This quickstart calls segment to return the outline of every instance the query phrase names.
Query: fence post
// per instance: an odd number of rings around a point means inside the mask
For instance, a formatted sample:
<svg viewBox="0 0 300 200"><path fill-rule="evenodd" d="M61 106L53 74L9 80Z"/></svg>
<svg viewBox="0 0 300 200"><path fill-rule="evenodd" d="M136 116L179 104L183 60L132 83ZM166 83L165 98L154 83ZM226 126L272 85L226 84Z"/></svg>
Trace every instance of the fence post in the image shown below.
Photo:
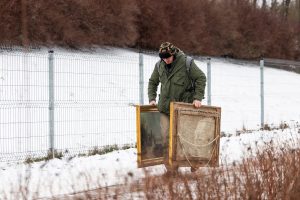
<svg viewBox="0 0 300 200"><path fill-rule="evenodd" d="M52 154L52 155L54 159L54 53L51 49L48 53L49 69L49 150Z"/></svg>
<svg viewBox="0 0 300 200"><path fill-rule="evenodd" d="M210 107L211 103L211 58L207 58L207 94L208 92L207 96L208 98L207 103Z"/></svg>
<svg viewBox="0 0 300 200"><path fill-rule="evenodd" d="M143 105L144 103L144 74L143 67L144 69L143 62L143 55L140 51L139 56L139 101L140 105Z"/></svg>
<svg viewBox="0 0 300 200"><path fill-rule="evenodd" d="M261 104L261 128L264 128L264 60L260 60L260 88Z"/></svg>

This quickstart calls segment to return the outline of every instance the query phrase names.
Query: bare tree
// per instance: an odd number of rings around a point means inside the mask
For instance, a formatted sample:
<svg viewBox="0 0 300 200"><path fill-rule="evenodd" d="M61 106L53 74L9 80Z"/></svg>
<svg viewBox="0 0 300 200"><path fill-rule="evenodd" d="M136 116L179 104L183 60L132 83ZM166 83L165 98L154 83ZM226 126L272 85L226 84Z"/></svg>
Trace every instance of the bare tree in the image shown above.
<svg viewBox="0 0 300 200"><path fill-rule="evenodd" d="M257 5L257 0L253 0L253 6L256 7Z"/></svg>
<svg viewBox="0 0 300 200"><path fill-rule="evenodd" d="M297 41L296 44L297 44L296 47L296 54L295 59L296 59L300 60L300 0L294 0L295 14L294 12L295 16L294 14L296 21L296 35L295 40Z"/></svg>
<svg viewBox="0 0 300 200"><path fill-rule="evenodd" d="M262 3L262 8L265 9L267 5L266 0L263 0Z"/></svg>
<svg viewBox="0 0 300 200"><path fill-rule="evenodd" d="M288 17L289 12L289 8L291 0L284 0L283 3L283 13L284 19L287 19Z"/></svg>
<svg viewBox="0 0 300 200"><path fill-rule="evenodd" d="M28 46L28 42L29 44L28 37L28 26L27 9L27 0L21 0L21 23L22 27L21 30L22 42L22 46L25 47L25 50Z"/></svg>
<svg viewBox="0 0 300 200"><path fill-rule="evenodd" d="M276 0L272 0L271 5L271 10L275 12L277 11L278 7L278 1Z"/></svg>
<svg viewBox="0 0 300 200"><path fill-rule="evenodd" d="M296 5L298 16L298 22L300 26L300 0L296 0Z"/></svg>

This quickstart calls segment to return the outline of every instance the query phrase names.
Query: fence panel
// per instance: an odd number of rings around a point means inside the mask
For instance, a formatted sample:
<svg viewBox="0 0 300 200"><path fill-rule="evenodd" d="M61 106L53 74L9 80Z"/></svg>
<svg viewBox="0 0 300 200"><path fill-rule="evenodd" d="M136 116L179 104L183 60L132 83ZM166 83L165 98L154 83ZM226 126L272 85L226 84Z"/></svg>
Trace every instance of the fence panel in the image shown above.
<svg viewBox="0 0 300 200"><path fill-rule="evenodd" d="M36 54L17 52L13 53L5 52L0 55L0 139L0 146L1 152L0 161L5 160L24 159L29 154L40 156L45 154L48 150L48 64L47 54L43 54L35 53Z"/></svg>
<svg viewBox="0 0 300 200"><path fill-rule="evenodd" d="M80 53L54 53L54 149L62 153L76 154L109 145L117 145L121 147L125 145L134 146L136 141L135 132L135 110L129 105L138 103L139 85L138 62L138 55L133 53L122 56L110 55L96 55ZM49 132L49 70L48 53L20 53L5 52L0 55L1 90L0 101L0 137L1 161L8 161L23 160L27 157L37 157L46 156L50 147Z"/></svg>
<svg viewBox="0 0 300 200"><path fill-rule="evenodd" d="M81 150L90 149L94 147L102 147L108 145L118 145L120 146L128 144L135 145L135 127L131 125L135 123L135 115L131 115L134 110L128 103L136 104L139 100L139 86L138 59L137 55L119 57L111 55L82 57L82 55L71 55L55 54L55 87L55 148L62 150L72 150L77 152Z"/></svg>
<svg viewBox="0 0 300 200"><path fill-rule="evenodd" d="M104 50L96 53L68 52L57 51L53 55L53 98L54 112L53 126L54 130L53 143L54 149L65 154L76 155L80 153L87 153L95 148L100 149L108 145L117 145L121 147L125 145L135 146L136 142L135 109L131 106L140 102L149 103L147 92L149 79L154 69L155 64L159 59L156 53L150 52L144 52L140 54L135 52L114 50L108 53ZM33 52L11 51L0 51L0 161L19 161L29 157L39 157L46 156L51 147L49 108L49 63L48 52L40 50ZM261 110L260 88L260 69L258 64L246 64L229 62L225 60L211 59L211 105L222 107L221 130L228 133L243 129L260 129ZM300 81L297 74L274 69L264 68L264 80L265 124L273 123L278 124L284 121L292 120L296 123L300 118L299 101L292 97L297 94ZM207 76L207 58L195 58L195 62ZM205 98L202 103L208 105L208 87L206 87ZM285 78L278 79L282 76L289 76L289 81Z"/></svg>
<svg viewBox="0 0 300 200"><path fill-rule="evenodd" d="M299 89L300 83L299 74L271 68L265 68L264 76L265 82L265 123L271 125L277 125L285 123L289 124L300 123L300 102L299 93L300 95Z"/></svg>
<svg viewBox="0 0 300 200"><path fill-rule="evenodd" d="M248 64L244 66L240 64L234 64L225 60L212 59L211 63L212 63L211 71L212 75L212 105L216 105L222 108L221 126L221 130L225 132L234 132L235 130L250 129L260 129L260 70L258 65L254 65Z"/></svg>

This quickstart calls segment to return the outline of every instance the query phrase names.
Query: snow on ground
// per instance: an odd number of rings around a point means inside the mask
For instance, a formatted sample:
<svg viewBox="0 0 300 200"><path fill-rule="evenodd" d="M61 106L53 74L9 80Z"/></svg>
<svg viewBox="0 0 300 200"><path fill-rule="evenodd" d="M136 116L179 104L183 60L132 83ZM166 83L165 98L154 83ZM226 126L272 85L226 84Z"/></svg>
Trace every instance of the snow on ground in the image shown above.
<svg viewBox="0 0 300 200"><path fill-rule="evenodd" d="M24 164L14 165L0 164L0 175L1 179L0 186L0 200L6 197L9 199L15 199L21 187L28 187L28 195L29 199L33 197L49 197L92 189L102 186L111 186L123 183L127 180L125 179L136 180L145 176L143 169L137 168L136 157L136 148L130 148L132 149L116 151L103 155L98 155L87 157L77 157L69 160L68 158L58 159L51 160L47 162L39 162L28 165ZM293 147L299 147L300 135L300 127L295 127L282 130L262 131L255 131L251 133L242 134L238 136L222 137L220 143L220 163L225 164L230 164L233 162L239 162L243 159L254 155L257 150L264 147L265 145L269 145L272 140L276 147L287 143ZM163 165L152 166L147 168L151 173L158 175L164 173L165 169ZM130 172L133 176L127 176ZM184 168L180 171L186 171Z"/></svg>
<svg viewBox="0 0 300 200"><path fill-rule="evenodd" d="M299 90L300 80L300 75L280 70L265 68L265 119L270 126L279 124L283 122L289 124L290 128L282 130L258 131L238 135L236 131L243 128L257 130L260 122L260 81L259 66L234 64L221 59L212 59L212 105L222 107L221 131L225 133L220 142L220 163L226 163L239 162L244 158L255 155L254 151L262 149L272 141L275 145L279 146L287 142L295 146L299 140L300 104L300 94ZM143 170L137 168L136 157L136 149L132 149L116 151L105 155L99 155L87 157L76 157L72 159L65 157L61 160L55 159L48 162L38 162L30 165L20 164L11 164L0 162L0 198L15 199L21 187L28 187L29 197L47 197L95 188L100 186L120 184L130 171L133 175L133 179L143 177ZM98 108L92 107L86 110L71 105L69 109L73 110L70 114L74 123L67 128L61 123L61 130L70 132L76 127L80 130L100 131L107 130L118 133L126 127L126 136L131 143L135 137L135 110L129 106L123 107L125 114L114 116L114 111L105 108ZM98 100L102 98L100 94L96 93L92 90L84 93L79 89L62 90L58 94L61 100L68 100L78 105L77 100L93 99ZM104 81L106 84L103 90L107 87L116 87L116 93L123 92L123 104L138 103L138 97L133 99L132 95L138 95L138 88L129 88L125 85L117 85L110 80ZM96 141L109 142L118 141L114 137L104 139L101 133L99 138L86 138L81 135L72 137L72 141L65 137L62 146L69 142L71 146L79 147L91 143L91 147ZM125 69L119 70L123 63L118 64L112 73L119 75L126 74L130 76L131 80L124 79L125 82L138 83L138 72L130 71L138 64L137 60L127 60L131 70ZM112 50L106 49L99 49L96 53L109 54L109 58L128 57L138 58L138 54L127 50L117 49ZM144 71L145 89L147 86L147 82L157 58L151 55L144 55L145 67ZM114 121L109 125L104 122L95 126L82 123L76 123L77 119L89 119L98 122L108 116L117 118L120 125L113 127ZM59 69L62 74L73 69L76 73L80 73L80 63L73 68L71 63L66 64L65 59L57 62L62 62ZM164 172L164 166L149 167L151 173L160 174ZM22 130L26 132L28 127L11 128L5 129L1 127L1 135L6 131ZM196 62L206 74L206 61L197 60ZM6 71L0 71L1 83L7 82ZM97 63L90 61L91 65L84 70L100 70L95 67ZM69 83L76 84L74 77L68 78ZM38 126L37 130L47 131L47 127ZM47 149L47 143L36 143ZM25 78L22 83L26 83L26 77L19 75L20 79ZM1 119L5 120L6 114L1 113ZM61 76L60 83L64 84L64 78ZM1 95L6 94L4 90L0 89ZM6 115L13 119L14 115L9 114ZM57 115L63 120L64 115ZM145 102L147 102L147 94L145 94ZM26 118L26 114L18 118ZM71 51L69 56L75 56ZM38 117L42 118L39 110ZM97 108L97 115L93 114ZM106 98L110 99L104 91ZM12 99L20 94L15 94ZM105 65L110 61L104 61ZM36 81L44 81L37 78ZM32 148L29 144L26 148ZM36 147L37 151L42 147ZM206 104L207 97L203 103ZM16 146L21 142L17 141ZM126 119L123 124L122 119ZM29 127L32 132L33 127ZM10 83L14 82L11 78ZM31 115L36 114L32 111Z"/></svg>

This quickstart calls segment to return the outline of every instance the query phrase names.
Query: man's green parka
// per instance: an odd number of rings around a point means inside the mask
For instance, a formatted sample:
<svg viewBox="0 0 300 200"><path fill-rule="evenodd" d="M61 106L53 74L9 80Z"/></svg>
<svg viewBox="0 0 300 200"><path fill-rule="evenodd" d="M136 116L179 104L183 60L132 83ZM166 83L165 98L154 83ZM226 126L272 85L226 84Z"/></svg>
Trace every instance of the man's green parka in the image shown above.
<svg viewBox="0 0 300 200"><path fill-rule="evenodd" d="M179 51L174 55L175 59L171 64L171 72L168 72L165 62L160 62L158 69L155 67L151 76L149 80L148 88L148 92L149 102L156 99L157 93L157 88L160 82L161 86L160 93L158 103L158 110L163 113L169 114L169 110L170 102L181 102L192 103L195 99L201 101L204 97L206 82L206 78L205 74L201 71L193 61L191 64L189 73L187 70L186 63L186 56L183 52ZM194 90L192 87L192 80L194 83Z"/></svg>

